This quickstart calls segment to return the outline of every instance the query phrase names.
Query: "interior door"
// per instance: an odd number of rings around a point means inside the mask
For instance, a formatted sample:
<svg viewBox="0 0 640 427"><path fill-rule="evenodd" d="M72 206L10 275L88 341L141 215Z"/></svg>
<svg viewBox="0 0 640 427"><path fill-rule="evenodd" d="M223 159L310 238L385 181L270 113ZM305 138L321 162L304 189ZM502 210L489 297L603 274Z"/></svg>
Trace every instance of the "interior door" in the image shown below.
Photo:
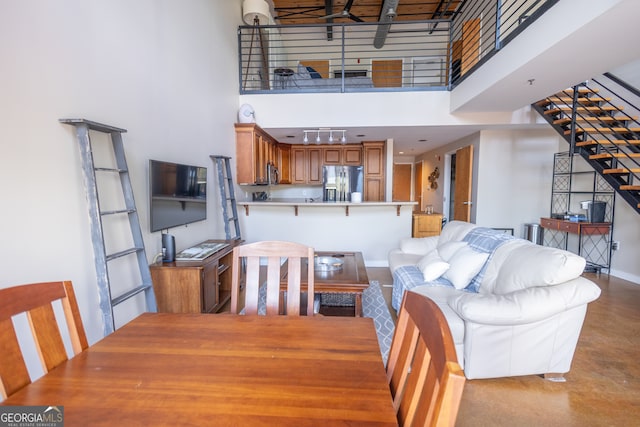
<svg viewBox="0 0 640 427"><path fill-rule="evenodd" d="M473 154L473 146L469 145L456 151L455 187L454 194L454 212L453 219L468 222L470 221L472 200L471 202L472 186Z"/></svg>
<svg viewBox="0 0 640 427"><path fill-rule="evenodd" d="M402 87L402 59L398 60L372 60L372 80L375 87Z"/></svg>
<svg viewBox="0 0 640 427"><path fill-rule="evenodd" d="M462 36L462 46L461 69L461 75L463 75L467 72L479 61L481 45L480 46L481 36L481 21L479 17L475 19L469 20L463 23Z"/></svg>
<svg viewBox="0 0 640 427"><path fill-rule="evenodd" d="M411 201L411 164L394 164L393 169L393 178L392 201Z"/></svg>
<svg viewBox="0 0 640 427"><path fill-rule="evenodd" d="M414 199L419 203L414 206L414 211L421 212L422 210L422 187L423 189L422 182L422 162L418 162L414 164L415 171L414 174L414 192L415 196Z"/></svg>

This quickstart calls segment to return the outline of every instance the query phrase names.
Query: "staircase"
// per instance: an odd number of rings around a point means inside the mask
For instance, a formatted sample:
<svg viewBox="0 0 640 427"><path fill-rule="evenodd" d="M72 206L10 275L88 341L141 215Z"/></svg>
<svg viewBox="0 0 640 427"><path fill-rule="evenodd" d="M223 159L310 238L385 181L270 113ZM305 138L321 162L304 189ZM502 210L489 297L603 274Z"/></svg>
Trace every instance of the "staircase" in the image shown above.
<svg viewBox="0 0 640 427"><path fill-rule="evenodd" d="M640 213L640 124L638 117L640 113L640 92L611 74L606 74L601 77L555 94L533 104L532 105L570 145L570 152L581 156L612 186L619 195L633 207L636 212Z"/></svg>

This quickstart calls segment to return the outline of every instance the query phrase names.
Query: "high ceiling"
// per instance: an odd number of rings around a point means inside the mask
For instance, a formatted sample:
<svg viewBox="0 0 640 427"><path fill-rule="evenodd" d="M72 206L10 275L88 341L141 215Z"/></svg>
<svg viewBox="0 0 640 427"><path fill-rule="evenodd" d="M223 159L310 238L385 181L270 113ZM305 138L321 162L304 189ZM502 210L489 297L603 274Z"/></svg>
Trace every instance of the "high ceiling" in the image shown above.
<svg viewBox="0 0 640 427"><path fill-rule="evenodd" d="M358 22L377 22L381 16L395 13L393 21L402 21L436 19L450 19L462 0L272 0L274 7L274 17L278 25L315 24L327 22L341 23ZM322 18L333 14L344 14L331 18Z"/></svg>

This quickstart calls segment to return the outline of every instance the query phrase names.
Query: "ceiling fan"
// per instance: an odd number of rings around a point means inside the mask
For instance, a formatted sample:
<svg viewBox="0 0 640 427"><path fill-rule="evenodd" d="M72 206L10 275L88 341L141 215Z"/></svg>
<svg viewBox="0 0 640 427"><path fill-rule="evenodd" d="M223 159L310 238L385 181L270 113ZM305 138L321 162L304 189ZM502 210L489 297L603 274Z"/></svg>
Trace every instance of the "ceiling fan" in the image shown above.
<svg viewBox="0 0 640 427"><path fill-rule="evenodd" d="M353 15L350 11L352 4L355 0L348 0L343 10L337 13L324 16L319 19L347 18L357 22L365 22L357 16Z"/></svg>

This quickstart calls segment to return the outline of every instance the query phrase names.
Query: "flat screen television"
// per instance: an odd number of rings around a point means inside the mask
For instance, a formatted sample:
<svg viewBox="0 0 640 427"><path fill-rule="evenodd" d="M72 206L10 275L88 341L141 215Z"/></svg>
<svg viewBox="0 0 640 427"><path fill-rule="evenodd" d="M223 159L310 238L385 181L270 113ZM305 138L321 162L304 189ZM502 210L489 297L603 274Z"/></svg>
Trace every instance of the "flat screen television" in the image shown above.
<svg viewBox="0 0 640 427"><path fill-rule="evenodd" d="M150 228L151 232L159 231L199 221L206 220L206 210L207 168L154 160L150 160L149 166L150 198Z"/></svg>

